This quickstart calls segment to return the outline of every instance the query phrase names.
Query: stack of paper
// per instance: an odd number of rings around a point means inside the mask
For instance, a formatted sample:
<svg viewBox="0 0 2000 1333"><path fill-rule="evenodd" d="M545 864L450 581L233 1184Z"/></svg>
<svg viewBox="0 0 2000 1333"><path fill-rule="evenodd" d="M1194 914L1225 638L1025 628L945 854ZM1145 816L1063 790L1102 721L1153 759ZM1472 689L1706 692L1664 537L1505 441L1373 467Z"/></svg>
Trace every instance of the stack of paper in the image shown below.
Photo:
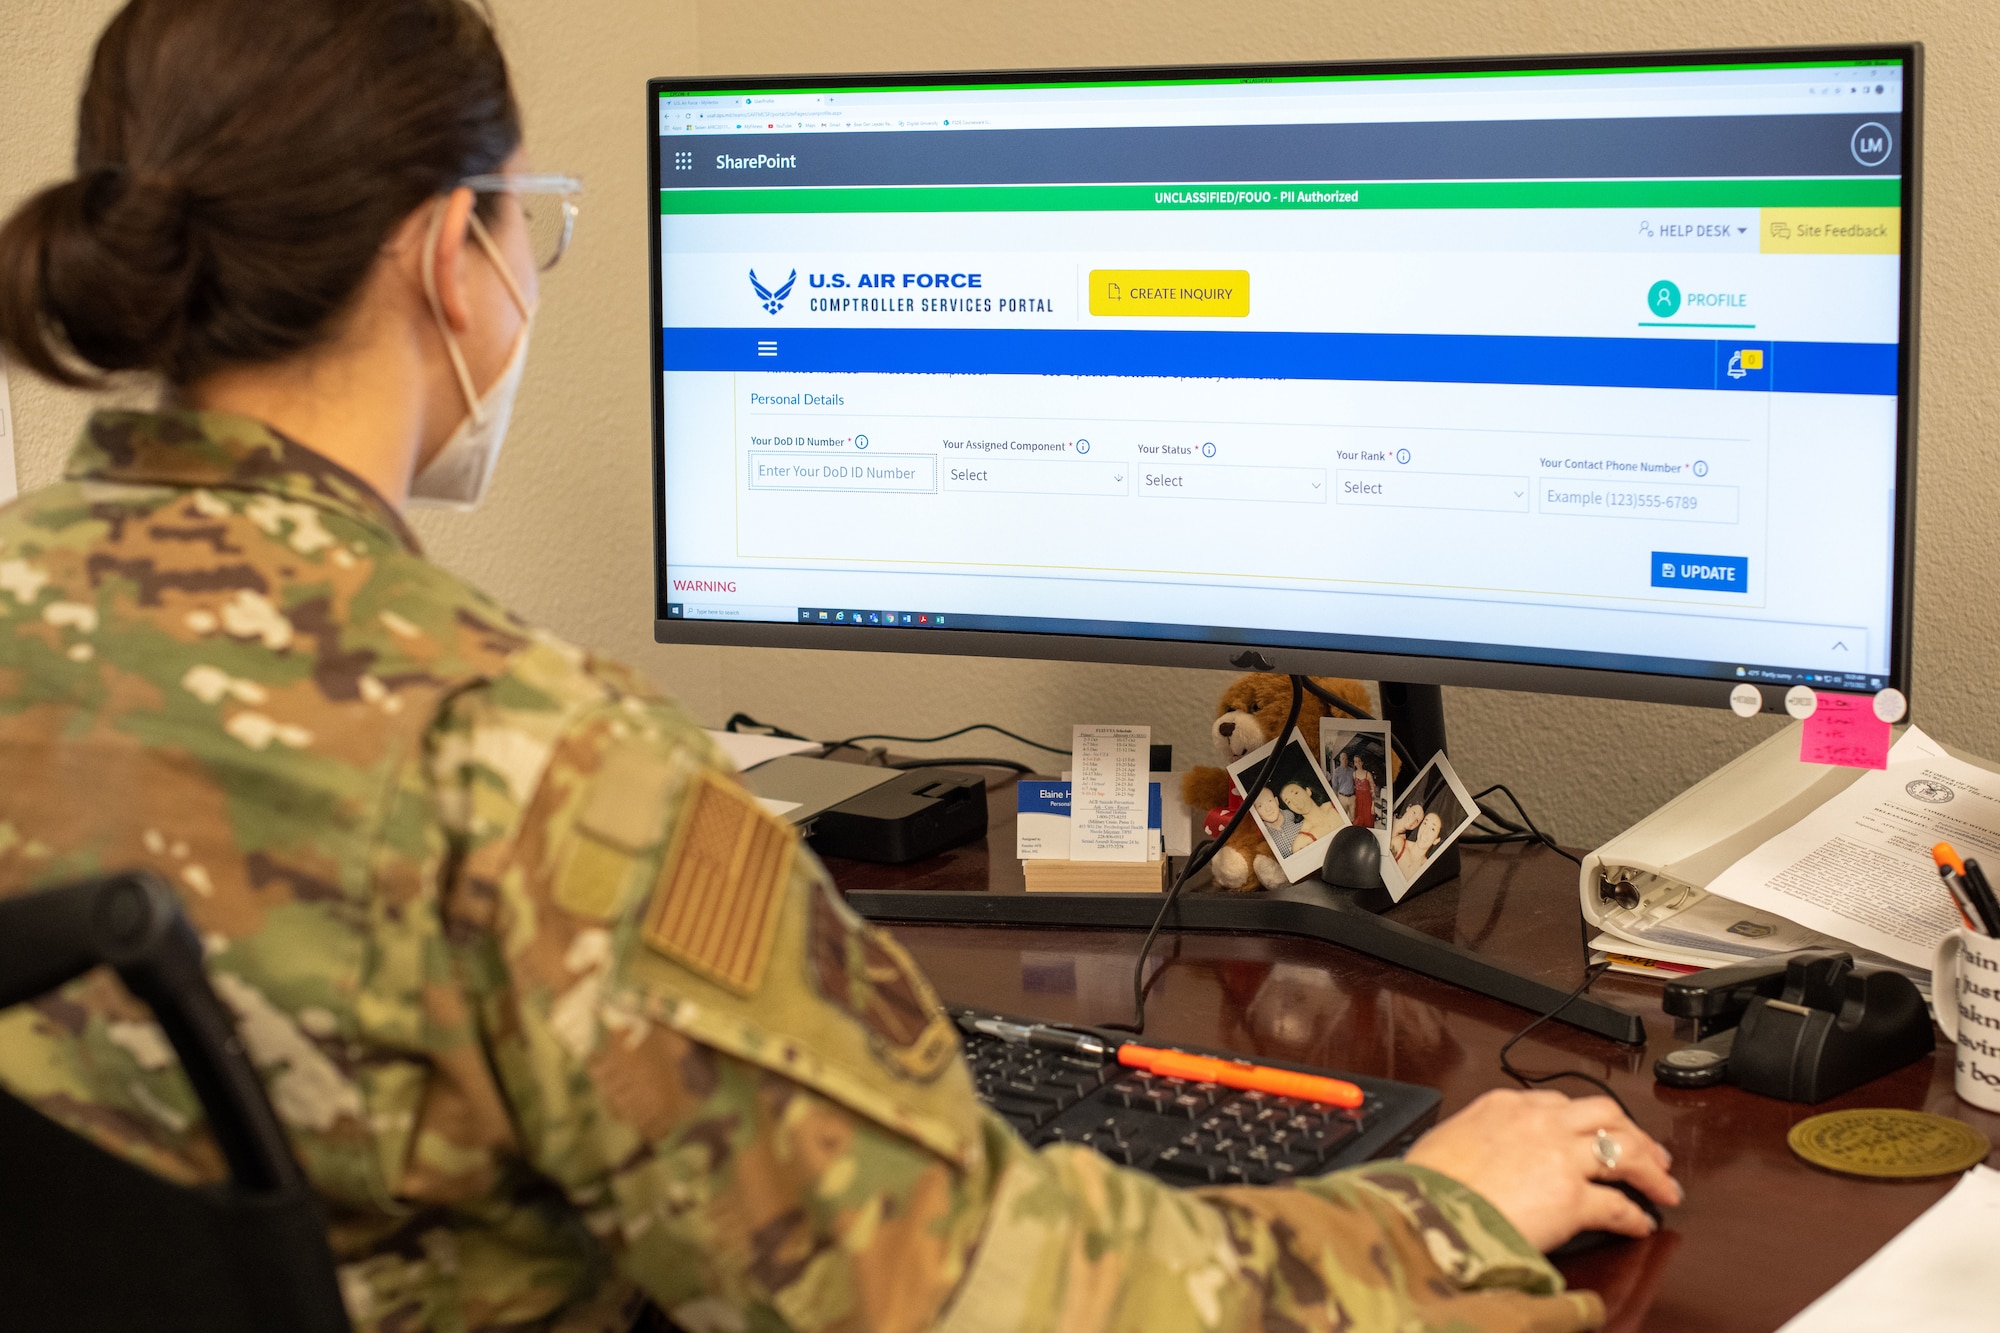
<svg viewBox="0 0 2000 1333"><path fill-rule="evenodd" d="M1864 774L1698 887L1638 871L1625 875L1639 899L1638 906L1597 912L1602 931L1591 946L1622 971L1694 970L1807 947L1833 947L1904 971L1925 987L1935 945L1959 923L1929 853L1936 842L1949 841L1964 855L2000 867L2000 775L1950 755L1914 726L1891 749L1888 768Z"/></svg>
<svg viewBox="0 0 2000 1333"><path fill-rule="evenodd" d="M1987 1333L1995 1327L1995 1310L2000 1307L2000 1265L1993 1262L1995 1236L2000 1234L2000 1172L1978 1165L1946 1195L1862 1266L1784 1326L1779 1333L1877 1333L1881 1330L1920 1330L1924 1333Z"/></svg>
<svg viewBox="0 0 2000 1333"><path fill-rule="evenodd" d="M1928 969L1909 966L1828 934L1708 890L1686 889L1657 893L1636 913L1619 913L1591 943L1597 961L1609 961L1614 971L1668 978L1731 963L1807 948L1833 948L1849 952L1868 962L1895 967L1927 986ZM1652 876L1634 876L1635 888L1645 891Z"/></svg>

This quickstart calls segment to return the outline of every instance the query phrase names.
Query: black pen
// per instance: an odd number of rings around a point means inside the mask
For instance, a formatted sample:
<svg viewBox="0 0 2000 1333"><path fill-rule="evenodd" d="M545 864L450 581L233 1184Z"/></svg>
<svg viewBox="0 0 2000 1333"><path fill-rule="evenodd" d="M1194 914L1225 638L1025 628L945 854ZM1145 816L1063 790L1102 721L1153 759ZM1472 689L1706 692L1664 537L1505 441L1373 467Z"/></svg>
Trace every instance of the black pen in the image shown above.
<svg viewBox="0 0 2000 1333"><path fill-rule="evenodd" d="M1966 859L1964 863L1966 880L1986 934L1990 936L2000 935L2000 904L1976 860Z"/></svg>

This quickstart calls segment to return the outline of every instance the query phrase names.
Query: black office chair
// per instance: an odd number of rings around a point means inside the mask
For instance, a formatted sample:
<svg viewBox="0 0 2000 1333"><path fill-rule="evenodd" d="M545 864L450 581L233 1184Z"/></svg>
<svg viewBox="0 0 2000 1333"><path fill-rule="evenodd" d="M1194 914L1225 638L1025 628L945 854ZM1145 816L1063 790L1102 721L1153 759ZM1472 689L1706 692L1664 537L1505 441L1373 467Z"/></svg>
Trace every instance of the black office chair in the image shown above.
<svg viewBox="0 0 2000 1333"><path fill-rule="evenodd" d="M193 1189L170 1183L78 1137L19 1100L0 1091L0 1325L35 1333L274 1333L349 1333L320 1206L292 1155L263 1089L202 969L200 945L171 891L149 872L118 874L0 901L0 1010L40 996L97 966L111 966L131 992L150 1006L180 1059L230 1171L225 1184Z"/></svg>

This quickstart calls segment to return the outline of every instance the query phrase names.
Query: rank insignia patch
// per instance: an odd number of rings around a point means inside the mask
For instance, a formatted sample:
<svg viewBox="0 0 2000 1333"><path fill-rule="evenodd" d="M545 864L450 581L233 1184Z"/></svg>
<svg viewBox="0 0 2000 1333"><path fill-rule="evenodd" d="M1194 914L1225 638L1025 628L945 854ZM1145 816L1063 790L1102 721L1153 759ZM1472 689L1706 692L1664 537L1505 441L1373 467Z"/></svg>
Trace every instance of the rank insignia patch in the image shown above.
<svg viewBox="0 0 2000 1333"><path fill-rule="evenodd" d="M642 931L646 945L738 993L753 994L762 982L797 847L790 825L765 811L736 781L705 771L696 777L667 853Z"/></svg>

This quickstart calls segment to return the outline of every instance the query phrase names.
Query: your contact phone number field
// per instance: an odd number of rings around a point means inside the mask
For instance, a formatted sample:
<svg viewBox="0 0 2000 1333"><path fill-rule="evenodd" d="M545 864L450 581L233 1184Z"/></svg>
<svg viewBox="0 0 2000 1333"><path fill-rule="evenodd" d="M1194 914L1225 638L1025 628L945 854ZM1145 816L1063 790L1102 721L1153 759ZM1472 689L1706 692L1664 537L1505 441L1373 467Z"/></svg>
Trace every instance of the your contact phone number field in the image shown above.
<svg viewBox="0 0 2000 1333"><path fill-rule="evenodd" d="M1537 506L1540 513L1626 519L1663 520L1731 524L1739 522L1739 489L1733 486L1706 486L1647 483L1583 483L1567 480L1542 480L1538 487Z"/></svg>

